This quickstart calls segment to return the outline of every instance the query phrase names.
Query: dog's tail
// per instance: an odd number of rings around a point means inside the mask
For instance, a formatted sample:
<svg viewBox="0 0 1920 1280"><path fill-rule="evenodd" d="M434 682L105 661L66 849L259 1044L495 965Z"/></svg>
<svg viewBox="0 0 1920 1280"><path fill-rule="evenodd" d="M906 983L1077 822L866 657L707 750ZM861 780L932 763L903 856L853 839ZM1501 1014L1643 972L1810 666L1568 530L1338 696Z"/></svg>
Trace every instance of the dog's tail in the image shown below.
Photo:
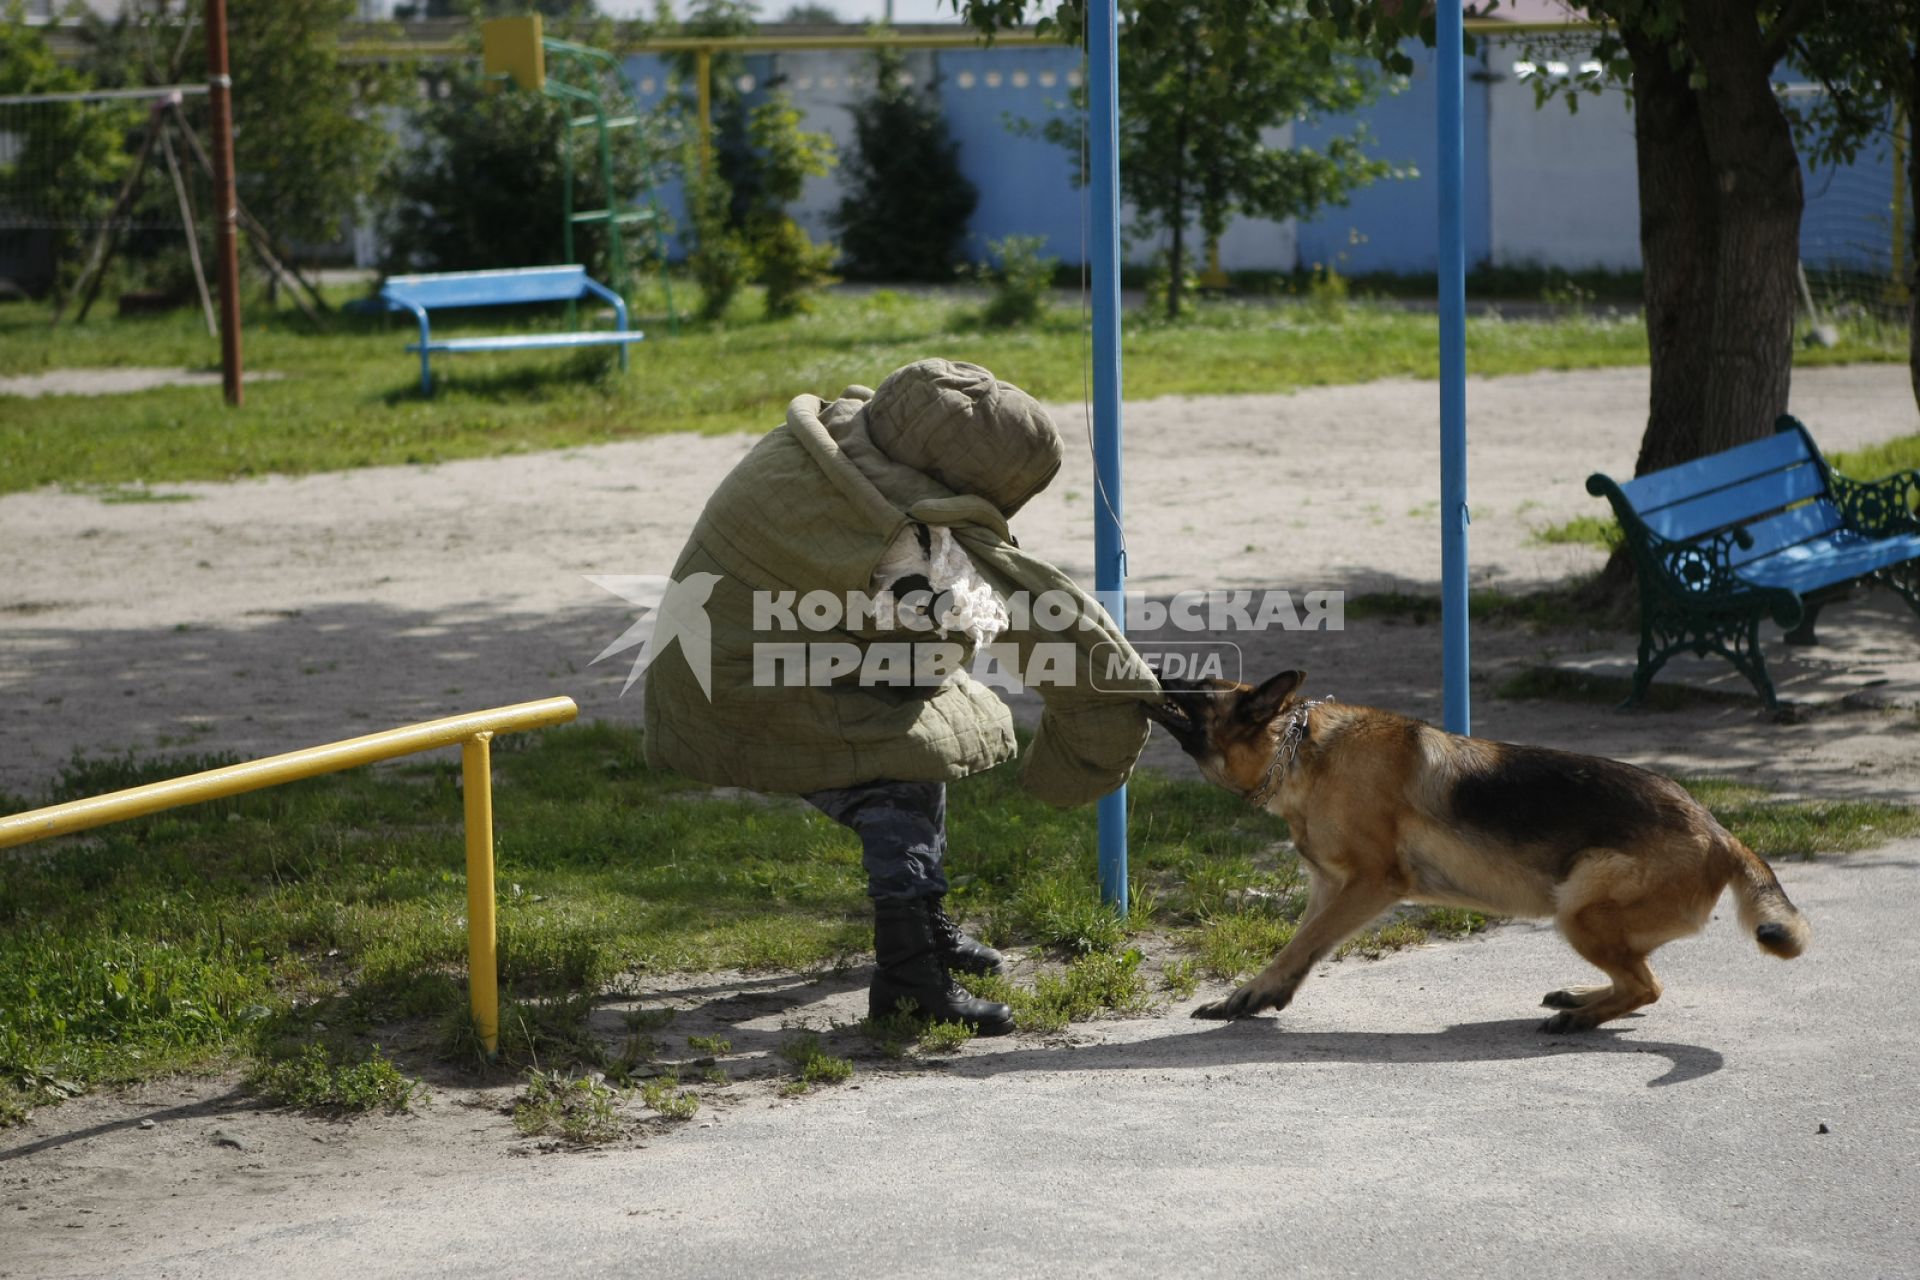
<svg viewBox="0 0 1920 1280"><path fill-rule="evenodd" d="M1768 863L1739 840L1729 836L1729 847L1735 863L1731 884L1741 925L1750 932L1762 950L1784 959L1798 957L1810 943L1811 931L1806 919L1785 893Z"/></svg>

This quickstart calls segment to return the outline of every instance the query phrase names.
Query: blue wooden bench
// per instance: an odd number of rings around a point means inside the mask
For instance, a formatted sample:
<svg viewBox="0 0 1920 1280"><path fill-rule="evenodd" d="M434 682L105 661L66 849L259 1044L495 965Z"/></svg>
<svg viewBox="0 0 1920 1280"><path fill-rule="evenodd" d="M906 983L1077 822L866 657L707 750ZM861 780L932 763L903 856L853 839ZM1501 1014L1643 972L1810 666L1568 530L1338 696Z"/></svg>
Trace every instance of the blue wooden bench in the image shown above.
<svg viewBox="0 0 1920 1280"><path fill-rule="evenodd" d="M1778 705L1759 642L1759 623L1769 616L1788 631L1786 642L1812 644L1818 611L1858 582L1887 585L1920 614L1920 471L1907 471L1864 483L1833 473L1802 423L1782 415L1773 436L1620 484L1599 473L1587 480L1587 491L1610 500L1638 574L1642 629L1629 706L1640 701L1659 668L1676 652L1719 653L1749 678L1770 709Z"/></svg>
<svg viewBox="0 0 1920 1280"><path fill-rule="evenodd" d="M405 348L420 355L422 394L432 393L430 358L436 353L565 348L618 344L621 370L628 367L628 345L643 340L643 332L629 330L627 306L617 293L587 276L580 265L392 276L383 283L377 301L386 311L408 311L418 319L420 341ZM429 312L436 309L512 305L578 300L596 296L611 304L616 314L616 329L544 334L525 334L431 339Z"/></svg>

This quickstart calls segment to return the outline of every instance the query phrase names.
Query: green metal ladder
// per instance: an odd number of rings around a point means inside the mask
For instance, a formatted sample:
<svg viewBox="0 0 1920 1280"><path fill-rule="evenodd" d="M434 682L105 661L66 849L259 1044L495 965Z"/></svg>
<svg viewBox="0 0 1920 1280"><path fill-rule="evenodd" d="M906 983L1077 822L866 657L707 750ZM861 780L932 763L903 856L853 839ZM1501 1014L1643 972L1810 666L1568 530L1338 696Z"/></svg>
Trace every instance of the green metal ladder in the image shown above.
<svg viewBox="0 0 1920 1280"><path fill-rule="evenodd" d="M612 157L612 135L615 130L642 129L645 123L628 96L617 58L601 49L544 36L541 42L550 69L543 85L545 94L584 107L587 113L569 117L567 135L561 148L564 179L564 252L567 263L575 262L575 227L600 224L607 228L610 287L626 297L630 273L627 255L628 233L637 231L649 238L660 265L660 279L665 296L670 334L678 334L678 323L667 266L664 240L666 220L651 178L651 151L647 156L645 192L636 202L621 206ZM605 209L576 210L576 177L572 140L573 130L594 129L600 184L610 203ZM609 78L624 109L611 113L600 86Z"/></svg>

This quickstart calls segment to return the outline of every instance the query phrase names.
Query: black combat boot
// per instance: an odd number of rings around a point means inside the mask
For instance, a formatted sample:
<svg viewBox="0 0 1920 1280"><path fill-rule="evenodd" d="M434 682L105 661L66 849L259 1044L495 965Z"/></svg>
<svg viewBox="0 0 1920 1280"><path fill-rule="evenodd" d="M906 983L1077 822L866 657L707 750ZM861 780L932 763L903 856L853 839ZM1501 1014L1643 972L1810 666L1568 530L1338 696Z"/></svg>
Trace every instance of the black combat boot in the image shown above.
<svg viewBox="0 0 1920 1280"><path fill-rule="evenodd" d="M927 898L929 920L937 949L947 969L978 975L996 974L1002 970L1003 957L1000 953L963 932L960 927L943 909L943 894Z"/></svg>
<svg viewBox="0 0 1920 1280"><path fill-rule="evenodd" d="M877 968L869 993L869 1016L879 1019L895 1016L903 999L913 1002L917 1016L935 1021L956 1021L968 1024L981 1036L1007 1034L1014 1029L1011 1009L1005 1004L977 999L955 984L940 958L926 899L875 899L875 945Z"/></svg>

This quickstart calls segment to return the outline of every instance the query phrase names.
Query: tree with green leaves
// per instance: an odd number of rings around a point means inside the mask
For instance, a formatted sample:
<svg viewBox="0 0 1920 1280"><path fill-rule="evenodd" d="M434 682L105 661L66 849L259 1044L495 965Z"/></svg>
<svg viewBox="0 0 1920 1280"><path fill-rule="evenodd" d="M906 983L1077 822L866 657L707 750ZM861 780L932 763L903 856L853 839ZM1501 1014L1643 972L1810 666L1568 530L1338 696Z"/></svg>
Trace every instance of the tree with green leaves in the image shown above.
<svg viewBox="0 0 1920 1280"><path fill-rule="evenodd" d="M284 247L331 245L365 199L374 195L395 141L379 110L403 102L414 81L408 67L349 59L341 41L359 12L356 0L277 0L272 4L235 4L229 10L236 185L242 202ZM131 0L109 19L90 15L82 26L86 69L101 86L166 84L207 79L200 0Z"/></svg>
<svg viewBox="0 0 1920 1280"><path fill-rule="evenodd" d="M853 106L854 145L843 166L845 194L834 217L848 275L866 279L894 281L952 281L979 191L960 169L958 144L951 138L943 113L929 90L902 82L906 59L896 47L881 47L873 54L874 91Z"/></svg>
<svg viewBox="0 0 1920 1280"><path fill-rule="evenodd" d="M1791 373L1802 185L1793 128L1771 81L1783 61L1829 32L1840 41L1839 56L1869 60L1885 45L1911 50L1911 3L1834 4L1821 0L1568 0L1571 13L1595 22L1596 55L1608 80L1629 85L1634 109L1644 289L1652 380L1648 421L1635 471L1642 474L1766 435L1786 407ZM1306 0L1316 40L1360 39L1391 70L1411 67L1402 43L1414 35L1434 43L1433 9L1413 0L1366 5L1353 0ZM1020 22L1038 0L954 0L973 26L989 32ZM1036 22L1075 37L1085 23L1085 0L1063 0L1056 16ZM1250 21L1272 20L1278 1L1250 9ZM1607 581L1623 581L1631 569L1618 555Z"/></svg>
<svg viewBox="0 0 1920 1280"><path fill-rule="evenodd" d="M69 101L44 103L14 117L22 127L0 170L0 218L27 229L7 232L22 257L54 263L54 272L25 282L34 292L59 285L58 268L77 250L84 227L106 216L131 159L124 150L122 139L130 126L138 126L138 110L113 109ZM0 16L0 94L66 94L89 88L84 76L57 61L38 27L27 25L23 6L16 0Z"/></svg>
<svg viewBox="0 0 1920 1280"><path fill-rule="evenodd" d="M1168 235L1166 318L1181 316L1192 228L1217 241L1235 215L1276 220L1310 216L1323 207L1344 204L1353 191L1395 171L1391 165L1366 155L1364 127L1330 138L1323 147L1270 148L1262 133L1294 122L1351 112L1372 99L1377 87L1350 49L1309 21L1304 8L1282 0L1120 0L1119 89L1121 190L1136 212L1136 235ZM1054 118L1041 132L1079 157L1084 143L1079 121ZM1084 86L1074 96L1084 110Z"/></svg>
<svg viewBox="0 0 1920 1280"><path fill-rule="evenodd" d="M831 244L815 245L786 209L800 198L807 178L825 176L837 161L830 135L801 129L802 114L784 92L777 92L756 106L749 116L748 137L756 155L759 183L755 200L743 222L766 292L766 310L769 317L781 318L808 310L808 290L831 279L830 270L838 251Z"/></svg>

